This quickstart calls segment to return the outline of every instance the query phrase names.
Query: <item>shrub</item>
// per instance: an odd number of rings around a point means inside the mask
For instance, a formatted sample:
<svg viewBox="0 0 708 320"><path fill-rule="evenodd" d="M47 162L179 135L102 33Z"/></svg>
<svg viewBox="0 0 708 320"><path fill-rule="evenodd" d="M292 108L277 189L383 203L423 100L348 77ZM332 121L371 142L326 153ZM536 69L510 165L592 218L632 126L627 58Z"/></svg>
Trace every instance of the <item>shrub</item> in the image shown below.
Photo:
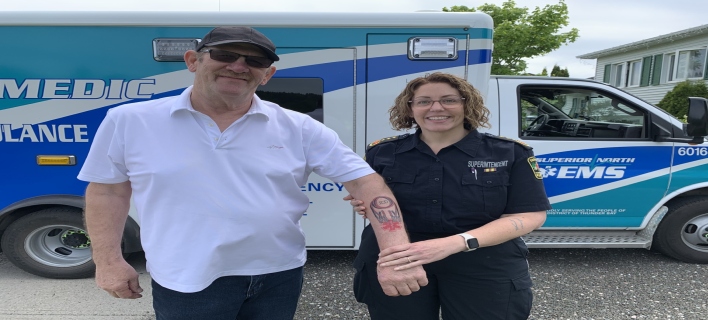
<svg viewBox="0 0 708 320"><path fill-rule="evenodd" d="M657 105L671 114L680 119L684 118L686 116L688 107L688 97L701 97L708 98L708 87L705 81L701 80L697 81L688 81L688 80L678 84L670 91L663 98Z"/></svg>

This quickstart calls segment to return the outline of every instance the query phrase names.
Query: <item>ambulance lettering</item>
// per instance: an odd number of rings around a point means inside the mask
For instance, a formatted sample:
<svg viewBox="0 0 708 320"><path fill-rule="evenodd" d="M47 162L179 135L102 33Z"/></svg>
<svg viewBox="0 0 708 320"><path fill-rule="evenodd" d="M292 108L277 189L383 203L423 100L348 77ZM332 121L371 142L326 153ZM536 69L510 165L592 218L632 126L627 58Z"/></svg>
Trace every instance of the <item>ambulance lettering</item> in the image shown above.
<svg viewBox="0 0 708 320"><path fill-rule="evenodd" d="M0 99L151 99L154 93L155 79L137 79L133 80L113 79L106 81L99 79L26 79L19 84L16 79L0 79Z"/></svg>
<svg viewBox="0 0 708 320"><path fill-rule="evenodd" d="M13 130L11 124L0 124L0 143L27 142L31 142L35 143L46 142L79 143L89 143L87 125L81 124L54 124L50 125L44 124L32 125L26 124L19 128Z"/></svg>
<svg viewBox="0 0 708 320"><path fill-rule="evenodd" d="M536 157L538 162L543 176L543 178L572 179L619 179L623 178L628 165L630 165L635 162L636 158L601 158L596 155L594 158L550 158Z"/></svg>

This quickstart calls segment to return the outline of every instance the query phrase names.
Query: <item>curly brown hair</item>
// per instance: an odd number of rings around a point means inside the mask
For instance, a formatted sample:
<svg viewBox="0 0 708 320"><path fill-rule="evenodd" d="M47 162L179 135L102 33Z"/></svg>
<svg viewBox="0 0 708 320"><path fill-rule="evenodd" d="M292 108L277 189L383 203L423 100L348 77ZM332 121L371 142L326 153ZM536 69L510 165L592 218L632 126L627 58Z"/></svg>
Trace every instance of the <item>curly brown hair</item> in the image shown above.
<svg viewBox="0 0 708 320"><path fill-rule="evenodd" d="M478 90L464 79L451 74L437 72L411 80L395 100L395 104L389 109L390 119L390 123L395 130L418 128L417 122L415 123L409 101L413 99L416 90L422 85L432 83L445 83L456 89L464 99L464 114L465 116L464 125L466 129L479 128L479 127L490 128L489 119L490 112L484 105L483 98Z"/></svg>

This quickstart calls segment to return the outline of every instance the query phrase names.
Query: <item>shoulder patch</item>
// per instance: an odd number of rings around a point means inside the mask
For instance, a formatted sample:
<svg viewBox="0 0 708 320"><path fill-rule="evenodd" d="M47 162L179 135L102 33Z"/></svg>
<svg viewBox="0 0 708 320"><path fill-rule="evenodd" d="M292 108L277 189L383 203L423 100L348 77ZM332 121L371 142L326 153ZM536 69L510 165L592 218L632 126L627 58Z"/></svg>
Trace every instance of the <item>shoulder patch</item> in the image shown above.
<svg viewBox="0 0 708 320"><path fill-rule="evenodd" d="M512 142L516 143L528 150L532 150L533 148L525 142L518 140L505 137L493 135L488 133L485 133L486 136L490 138Z"/></svg>
<svg viewBox="0 0 708 320"><path fill-rule="evenodd" d="M402 135L395 136L379 139L367 145L366 151L370 150L373 147L382 143L393 142L407 137L411 134L404 134Z"/></svg>
<svg viewBox="0 0 708 320"><path fill-rule="evenodd" d="M543 179L543 175L536 159L534 156L532 156L527 159L527 160L536 178L540 180Z"/></svg>

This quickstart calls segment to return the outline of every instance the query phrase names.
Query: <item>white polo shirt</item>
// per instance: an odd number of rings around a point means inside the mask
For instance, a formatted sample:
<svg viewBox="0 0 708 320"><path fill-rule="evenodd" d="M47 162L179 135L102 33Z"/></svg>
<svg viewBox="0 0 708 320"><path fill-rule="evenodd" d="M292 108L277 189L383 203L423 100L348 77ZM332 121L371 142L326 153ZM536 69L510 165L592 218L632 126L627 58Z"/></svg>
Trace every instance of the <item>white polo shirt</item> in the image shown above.
<svg viewBox="0 0 708 320"><path fill-rule="evenodd" d="M78 176L83 181L112 184L130 180L135 204L140 220L142 244L146 254L148 268L154 280L166 287L181 292L196 292L202 290L218 277L232 275L257 275L288 270L304 265L306 259L305 238L299 222L310 202L301 189L312 171L341 184L374 173L363 159L342 143L335 132L309 116L282 108L255 96L248 112L218 136L196 117L189 99L191 86L179 96L119 106L110 110L98 129L86 160Z"/></svg>

